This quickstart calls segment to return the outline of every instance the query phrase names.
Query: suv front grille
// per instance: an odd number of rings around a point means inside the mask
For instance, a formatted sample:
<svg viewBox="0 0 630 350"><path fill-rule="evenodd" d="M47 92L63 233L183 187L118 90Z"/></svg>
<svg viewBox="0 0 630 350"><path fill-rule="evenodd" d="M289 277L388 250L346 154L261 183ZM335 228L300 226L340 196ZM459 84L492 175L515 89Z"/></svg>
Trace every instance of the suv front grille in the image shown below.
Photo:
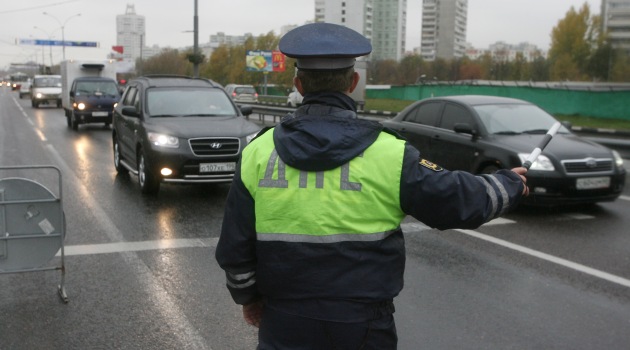
<svg viewBox="0 0 630 350"><path fill-rule="evenodd" d="M566 160L562 161L563 166L564 166L567 173L583 173L604 172L613 171L613 159L603 159L585 158L587 159Z"/></svg>
<svg viewBox="0 0 630 350"><path fill-rule="evenodd" d="M190 139L189 143L193 152L197 156L232 156L238 154L240 147L240 140L237 138L198 138L194 139Z"/></svg>

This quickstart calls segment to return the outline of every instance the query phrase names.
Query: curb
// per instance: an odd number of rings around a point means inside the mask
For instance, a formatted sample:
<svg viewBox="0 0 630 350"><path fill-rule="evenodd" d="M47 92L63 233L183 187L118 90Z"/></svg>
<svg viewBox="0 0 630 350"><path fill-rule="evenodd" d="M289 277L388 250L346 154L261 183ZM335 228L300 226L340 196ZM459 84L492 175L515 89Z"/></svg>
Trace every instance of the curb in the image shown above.
<svg viewBox="0 0 630 350"><path fill-rule="evenodd" d="M585 133L602 134L614 136L619 136L630 137L630 131L601 128L594 128L574 126L570 129L576 132Z"/></svg>

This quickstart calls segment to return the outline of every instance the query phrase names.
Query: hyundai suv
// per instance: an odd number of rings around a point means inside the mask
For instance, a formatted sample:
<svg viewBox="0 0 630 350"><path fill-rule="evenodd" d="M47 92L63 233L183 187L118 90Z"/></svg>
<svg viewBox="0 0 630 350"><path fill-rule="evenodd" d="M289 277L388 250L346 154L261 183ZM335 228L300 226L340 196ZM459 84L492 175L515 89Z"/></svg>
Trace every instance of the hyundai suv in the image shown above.
<svg viewBox="0 0 630 350"><path fill-rule="evenodd" d="M232 181L237 161L243 149L260 131L260 126L243 118L252 112L251 106L237 107L220 85L211 80L178 76L160 76L142 76L129 81L121 99L113 112L113 150L114 164L118 173L130 172L137 176L141 192L145 194L154 194L158 192L161 183L227 183Z"/></svg>

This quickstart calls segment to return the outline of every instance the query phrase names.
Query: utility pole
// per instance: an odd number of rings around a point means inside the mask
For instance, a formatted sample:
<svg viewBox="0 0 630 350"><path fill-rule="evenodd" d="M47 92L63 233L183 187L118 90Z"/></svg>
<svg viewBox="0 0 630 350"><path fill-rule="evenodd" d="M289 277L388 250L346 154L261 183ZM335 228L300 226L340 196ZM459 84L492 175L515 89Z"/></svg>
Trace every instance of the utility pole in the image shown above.
<svg viewBox="0 0 630 350"><path fill-rule="evenodd" d="M194 0L194 38L193 55L194 59L193 66L193 77L198 79L199 75L199 71L198 48L198 0Z"/></svg>

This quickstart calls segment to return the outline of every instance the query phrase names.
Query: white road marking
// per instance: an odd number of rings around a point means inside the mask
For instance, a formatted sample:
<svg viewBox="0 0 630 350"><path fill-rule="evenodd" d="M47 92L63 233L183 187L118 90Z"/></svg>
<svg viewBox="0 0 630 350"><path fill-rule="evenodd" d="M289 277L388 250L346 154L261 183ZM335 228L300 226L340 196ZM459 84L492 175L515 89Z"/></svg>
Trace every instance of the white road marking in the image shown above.
<svg viewBox="0 0 630 350"><path fill-rule="evenodd" d="M630 196L620 195L622 196L618 197L619 199L627 201L630 201Z"/></svg>
<svg viewBox="0 0 630 350"><path fill-rule="evenodd" d="M463 233L476 238L480 239L526 254L578 271L602 279L627 287L630 287L630 280L599 270L564 259L548 254L532 249L509 242L471 230L456 229L456 231Z"/></svg>
<svg viewBox="0 0 630 350"><path fill-rule="evenodd" d="M132 242L122 242L84 245L73 245L64 247L64 252L65 256L101 254L154 250L171 249L184 248L192 248L194 247L215 248L219 238L195 238L193 239L174 239ZM57 256L61 255L58 252Z"/></svg>

